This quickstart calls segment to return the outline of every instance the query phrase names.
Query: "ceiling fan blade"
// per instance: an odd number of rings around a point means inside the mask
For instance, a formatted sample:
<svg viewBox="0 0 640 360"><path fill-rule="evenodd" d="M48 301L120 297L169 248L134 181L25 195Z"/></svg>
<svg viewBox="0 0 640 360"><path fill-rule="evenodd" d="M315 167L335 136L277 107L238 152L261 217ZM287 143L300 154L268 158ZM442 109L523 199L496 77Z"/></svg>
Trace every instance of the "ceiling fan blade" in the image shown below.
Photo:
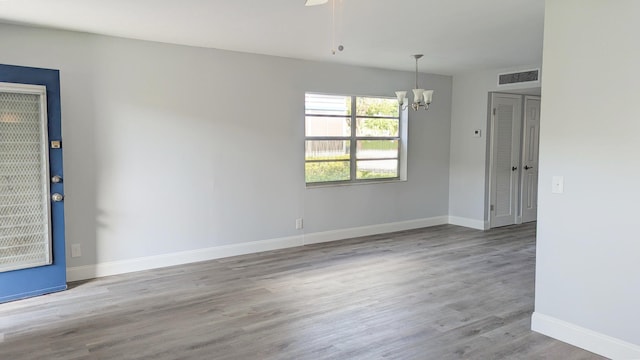
<svg viewBox="0 0 640 360"><path fill-rule="evenodd" d="M305 2L305 6L313 6L325 4L329 1L327 0L306 0Z"/></svg>

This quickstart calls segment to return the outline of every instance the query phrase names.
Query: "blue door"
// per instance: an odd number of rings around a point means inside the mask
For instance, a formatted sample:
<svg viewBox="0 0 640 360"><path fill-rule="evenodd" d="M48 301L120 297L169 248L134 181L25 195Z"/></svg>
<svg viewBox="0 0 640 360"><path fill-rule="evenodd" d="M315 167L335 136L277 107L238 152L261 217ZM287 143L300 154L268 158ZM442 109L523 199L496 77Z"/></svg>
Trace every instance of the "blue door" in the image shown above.
<svg viewBox="0 0 640 360"><path fill-rule="evenodd" d="M55 70L6 65L0 65L0 303L13 300L59 291L66 289L66 275L64 225L61 120L59 71Z"/></svg>

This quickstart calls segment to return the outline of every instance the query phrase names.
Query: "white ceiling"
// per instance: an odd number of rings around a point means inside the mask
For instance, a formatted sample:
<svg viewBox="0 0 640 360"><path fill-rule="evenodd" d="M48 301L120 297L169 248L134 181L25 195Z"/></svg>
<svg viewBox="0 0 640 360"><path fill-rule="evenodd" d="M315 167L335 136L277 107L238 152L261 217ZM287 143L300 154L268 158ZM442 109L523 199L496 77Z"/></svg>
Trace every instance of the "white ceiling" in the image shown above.
<svg viewBox="0 0 640 360"><path fill-rule="evenodd" d="M305 59L345 63L391 69L411 70L415 67L411 54L422 53L426 55L420 62L420 72L448 74L491 68L500 68L540 63L542 55L544 0L336 0L337 18L337 45L343 43L345 50L331 55L331 3L313 7L304 7L304 0L6 0L0 0L0 22L24 24L171 43Z"/></svg>

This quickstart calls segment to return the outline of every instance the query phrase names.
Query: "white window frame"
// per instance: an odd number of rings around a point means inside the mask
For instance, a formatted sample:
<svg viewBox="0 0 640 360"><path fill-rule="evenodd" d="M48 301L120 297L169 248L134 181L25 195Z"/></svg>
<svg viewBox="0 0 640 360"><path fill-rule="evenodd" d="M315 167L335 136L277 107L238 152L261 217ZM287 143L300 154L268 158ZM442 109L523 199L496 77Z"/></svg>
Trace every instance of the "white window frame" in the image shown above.
<svg viewBox="0 0 640 360"><path fill-rule="evenodd" d="M356 112L357 98L372 98L391 99L395 101L396 97L380 96L356 95L333 94L313 92L306 92L305 94L338 96L351 97L351 115L332 115L308 113L305 105L305 116L323 117L346 118L350 117L351 125L351 134L348 136L306 136L306 125L305 128L305 142L311 140L321 141L326 140L349 141L350 145L349 159L350 169L350 180L325 181L319 182L306 182L306 187L316 187L340 185L348 185L378 183L403 181L407 180L408 127L408 110L399 107L399 117L375 116L358 116ZM373 158L361 159L366 161L371 160L392 160L397 159L398 163L397 176L385 178L357 179L357 140L398 140L398 153L397 158L383 158L377 159ZM399 123L398 136L391 136L387 137L381 136L357 136L357 120L361 118L398 119ZM340 160L313 160L307 161L305 155L305 163L316 162L331 162Z"/></svg>

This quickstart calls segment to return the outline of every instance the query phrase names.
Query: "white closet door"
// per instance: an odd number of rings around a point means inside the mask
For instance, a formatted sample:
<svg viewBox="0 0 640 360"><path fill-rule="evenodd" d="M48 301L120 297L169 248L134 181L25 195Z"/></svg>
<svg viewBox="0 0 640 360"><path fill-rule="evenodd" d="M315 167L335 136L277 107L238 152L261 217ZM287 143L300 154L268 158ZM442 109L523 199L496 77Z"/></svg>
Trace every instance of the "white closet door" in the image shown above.
<svg viewBox="0 0 640 360"><path fill-rule="evenodd" d="M492 98L491 145L491 194L490 223L491 227L496 227L510 225L516 223L518 200L520 148L522 97L518 95L502 94L493 94Z"/></svg>
<svg viewBox="0 0 640 360"><path fill-rule="evenodd" d="M538 177L538 153L540 118L540 97L525 96L525 113L523 135L522 179L521 193L522 209L522 222L527 222L536 221L537 217Z"/></svg>

